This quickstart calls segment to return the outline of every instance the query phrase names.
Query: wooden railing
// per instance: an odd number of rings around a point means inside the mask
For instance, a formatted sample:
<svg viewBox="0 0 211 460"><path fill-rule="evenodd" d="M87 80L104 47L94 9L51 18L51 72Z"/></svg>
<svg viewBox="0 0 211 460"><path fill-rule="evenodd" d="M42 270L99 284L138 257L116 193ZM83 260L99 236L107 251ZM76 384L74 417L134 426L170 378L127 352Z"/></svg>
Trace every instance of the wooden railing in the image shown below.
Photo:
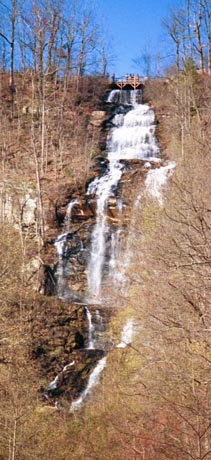
<svg viewBox="0 0 211 460"><path fill-rule="evenodd" d="M138 88L142 85L144 85L143 79L138 75L128 75L128 74L124 77L116 78L114 74L112 77L112 79L111 83L121 89L125 88L127 86L133 87L133 89L137 89Z"/></svg>

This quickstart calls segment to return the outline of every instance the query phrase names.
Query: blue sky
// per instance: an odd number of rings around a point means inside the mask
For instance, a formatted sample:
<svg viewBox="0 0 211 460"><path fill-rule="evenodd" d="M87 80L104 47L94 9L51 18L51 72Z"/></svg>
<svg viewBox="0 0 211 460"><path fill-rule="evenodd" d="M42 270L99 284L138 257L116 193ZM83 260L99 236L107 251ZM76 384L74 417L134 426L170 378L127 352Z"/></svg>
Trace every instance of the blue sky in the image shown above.
<svg viewBox="0 0 211 460"><path fill-rule="evenodd" d="M113 52L116 57L112 66L109 67L109 72L121 76L127 73L143 73L145 66L137 67L132 61L145 53L153 55L160 55L161 59L159 65L159 58L157 58L158 66L168 64L172 50L166 43L166 38L162 24L162 20L168 16L169 8L178 5L178 0L98 0L99 12L103 16L108 34L111 38Z"/></svg>

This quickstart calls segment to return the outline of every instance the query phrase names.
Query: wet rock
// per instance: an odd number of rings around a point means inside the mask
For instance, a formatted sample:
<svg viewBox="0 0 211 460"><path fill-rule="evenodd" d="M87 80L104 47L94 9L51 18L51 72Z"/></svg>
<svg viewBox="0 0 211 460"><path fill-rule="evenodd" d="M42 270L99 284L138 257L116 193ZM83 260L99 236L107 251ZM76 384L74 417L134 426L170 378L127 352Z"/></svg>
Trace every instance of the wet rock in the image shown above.
<svg viewBox="0 0 211 460"><path fill-rule="evenodd" d="M108 168L108 161L103 153L95 158L95 165L92 178L87 178L87 183L79 189L75 187L69 188L64 186L56 204L56 216L57 234L63 236L63 244L62 251L58 252L56 264L54 254L49 265L46 281L46 293L53 291L56 282L57 294L67 302L54 301L51 307L47 306L44 313L39 312L39 317L33 315L33 355L39 362L46 375L46 380L50 383L46 390L48 399L55 402L58 397L67 398L71 401L76 398L85 389L90 373L98 361L103 357L105 352L97 348L101 347L107 351L112 345L106 337L105 331L110 318L111 310L107 307L98 309L97 305L89 306L95 333L94 334L93 343L96 350L86 350L91 343L89 333L87 310L83 302L86 302L87 280L86 272L90 257L93 229L96 223L97 200L94 193L88 195L85 191L94 178L105 175ZM143 189L148 168L159 167L159 161L153 160L138 160L121 160L123 173L118 186L113 186L110 197L106 204L106 221L107 227L105 237L105 265L104 269L105 285L111 281L113 267L110 263L113 245L125 242L134 207L134 201L137 197L137 191ZM114 124L114 113L124 113L131 108L120 103L115 109L110 105L106 121L104 111L93 112L90 121L93 130L103 125L105 130ZM66 217L68 206L71 200L77 200L72 208L69 221ZM55 237L51 244L51 249L55 241ZM47 315L48 321L44 320Z"/></svg>
<svg viewBox="0 0 211 460"><path fill-rule="evenodd" d="M86 388L89 376L93 369L101 358L105 356L105 352L101 350L82 350L78 351L74 351L71 355L71 361L64 366L63 368L49 385L46 390L45 393L49 399L54 400L63 396L65 396L65 400L72 401L78 397L81 393Z"/></svg>
<svg viewBox="0 0 211 460"><path fill-rule="evenodd" d="M56 285L56 279L54 271L49 265L44 265L43 268L43 294L49 296L56 295L57 288ZM41 287L40 290L41 292Z"/></svg>

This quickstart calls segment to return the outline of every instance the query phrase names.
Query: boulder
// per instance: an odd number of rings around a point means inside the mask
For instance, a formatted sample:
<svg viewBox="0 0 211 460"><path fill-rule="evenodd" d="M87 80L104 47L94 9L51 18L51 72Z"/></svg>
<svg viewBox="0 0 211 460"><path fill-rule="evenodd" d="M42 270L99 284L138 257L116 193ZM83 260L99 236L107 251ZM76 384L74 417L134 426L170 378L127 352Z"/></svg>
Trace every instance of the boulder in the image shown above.
<svg viewBox="0 0 211 460"><path fill-rule="evenodd" d="M106 115L106 112L104 111L93 111L90 118L89 122L92 126L96 127L100 127L105 119Z"/></svg>

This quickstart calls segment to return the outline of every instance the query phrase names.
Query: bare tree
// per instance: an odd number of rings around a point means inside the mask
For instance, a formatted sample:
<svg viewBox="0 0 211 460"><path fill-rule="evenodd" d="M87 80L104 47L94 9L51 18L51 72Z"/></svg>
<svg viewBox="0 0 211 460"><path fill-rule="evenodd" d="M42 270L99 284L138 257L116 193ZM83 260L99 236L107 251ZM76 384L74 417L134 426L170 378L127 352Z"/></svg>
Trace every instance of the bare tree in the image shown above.
<svg viewBox="0 0 211 460"><path fill-rule="evenodd" d="M196 43L194 43L195 48L199 56L200 69L201 73L203 73L205 69L204 58L204 47L207 46L203 44L202 41L202 19L203 19L201 7L200 3L199 2L197 11L194 12L194 32L196 39Z"/></svg>
<svg viewBox="0 0 211 460"><path fill-rule="evenodd" d="M199 5L201 9L201 14L204 20L206 33L207 53L207 63L208 73L211 74L211 4L209 0L200 0Z"/></svg>
<svg viewBox="0 0 211 460"><path fill-rule="evenodd" d="M172 10L171 9L170 19L163 22L164 26L173 42L175 47L175 54L176 66L178 73L180 69L180 62L181 44L182 40L181 33L181 23L179 18L181 10L177 13Z"/></svg>
<svg viewBox="0 0 211 460"><path fill-rule="evenodd" d="M171 11L170 18L163 23L176 48L176 62L177 68L180 68L182 64L189 60L194 60L201 73L207 70L210 74L211 62L211 5L209 0L197 0L197 2L193 2L190 0L186 0L184 7L177 10Z"/></svg>
<svg viewBox="0 0 211 460"><path fill-rule="evenodd" d="M78 40L79 42L77 56L77 76L78 78L83 75L85 71L89 66L91 64L93 64L93 53L96 47L97 40L98 28L94 20L93 11L92 5L91 7L87 7L83 8L82 14L78 26Z"/></svg>
<svg viewBox="0 0 211 460"><path fill-rule="evenodd" d="M17 0L11 0L10 7L10 8L6 7L7 9L7 14L9 22L10 31L10 35L1 31L0 30L0 35L7 44L9 45L10 49L10 72L9 85L11 94L12 110L12 116L13 118L14 104L14 93L15 89L14 76L14 59L15 37L15 29L18 13Z"/></svg>

